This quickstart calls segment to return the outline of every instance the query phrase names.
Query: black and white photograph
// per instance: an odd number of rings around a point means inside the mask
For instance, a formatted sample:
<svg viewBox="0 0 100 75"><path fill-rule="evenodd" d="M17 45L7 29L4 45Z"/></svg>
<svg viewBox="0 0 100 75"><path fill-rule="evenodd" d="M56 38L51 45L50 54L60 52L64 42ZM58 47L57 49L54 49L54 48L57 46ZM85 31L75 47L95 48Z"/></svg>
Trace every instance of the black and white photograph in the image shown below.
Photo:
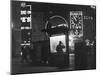
<svg viewBox="0 0 100 75"><path fill-rule="evenodd" d="M11 75L22 74L40 73L55 72L71 71L88 70L95 70L96 68L96 6L94 5L69 4L57 3L42 2L30 1L25 1L11 0L11 18L10 16L11 21L10 25L11 33Z"/></svg>

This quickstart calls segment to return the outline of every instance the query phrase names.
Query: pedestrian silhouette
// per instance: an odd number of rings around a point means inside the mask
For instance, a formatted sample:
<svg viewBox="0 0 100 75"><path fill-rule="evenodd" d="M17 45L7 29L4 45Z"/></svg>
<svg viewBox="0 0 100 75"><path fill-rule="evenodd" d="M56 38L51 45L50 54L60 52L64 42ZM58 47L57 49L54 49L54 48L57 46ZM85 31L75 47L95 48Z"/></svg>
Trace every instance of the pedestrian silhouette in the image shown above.
<svg viewBox="0 0 100 75"><path fill-rule="evenodd" d="M24 61L28 62L27 55L28 54L27 51L27 47L25 46L23 46L21 50L22 52L22 58L21 62L25 62Z"/></svg>
<svg viewBox="0 0 100 75"><path fill-rule="evenodd" d="M63 53L63 48L65 48L65 47L62 42L63 41L59 41L59 43L56 48L56 51L59 53Z"/></svg>

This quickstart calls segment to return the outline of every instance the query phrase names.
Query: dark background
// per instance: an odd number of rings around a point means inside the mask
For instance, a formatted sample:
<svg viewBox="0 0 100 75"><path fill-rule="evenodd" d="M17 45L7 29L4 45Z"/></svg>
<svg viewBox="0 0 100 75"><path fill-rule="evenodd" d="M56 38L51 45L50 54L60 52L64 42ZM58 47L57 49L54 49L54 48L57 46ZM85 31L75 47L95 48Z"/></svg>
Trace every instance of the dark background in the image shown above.
<svg viewBox="0 0 100 75"><path fill-rule="evenodd" d="M83 16L92 16L93 18L93 20L87 19L83 19L83 40L86 39L88 39L93 40L96 36L96 10L95 8L91 8L91 6L79 5L58 4L54 3L50 4L51 3L47 3L31 2L27 2L27 4L31 4L32 6L32 42L36 42L44 40L48 40L48 39L45 33L40 31L45 28L45 24L49 17L53 16L54 15L59 15L65 18L68 23L69 27L70 25L70 16L69 18L70 11L83 11ZM12 1L11 6L11 24L13 24L12 33L12 54L15 55L16 55L16 53L20 52L21 48L20 46L21 40L21 33L20 26L21 28L20 15L20 9L21 11L20 5L21 1ZM37 49L39 50L41 49ZM42 51L38 51L40 52Z"/></svg>

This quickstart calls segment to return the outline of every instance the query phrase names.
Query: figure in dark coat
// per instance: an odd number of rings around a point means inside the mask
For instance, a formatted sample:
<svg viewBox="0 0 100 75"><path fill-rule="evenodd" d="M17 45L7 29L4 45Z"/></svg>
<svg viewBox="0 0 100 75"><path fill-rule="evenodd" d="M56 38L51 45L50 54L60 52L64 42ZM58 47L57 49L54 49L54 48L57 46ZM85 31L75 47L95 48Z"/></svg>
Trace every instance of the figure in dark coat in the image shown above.
<svg viewBox="0 0 100 75"><path fill-rule="evenodd" d="M22 58L21 62L25 62L24 61L28 62L27 55L28 54L27 51L27 47L25 46L23 46L21 50L22 52Z"/></svg>
<svg viewBox="0 0 100 75"><path fill-rule="evenodd" d="M59 43L56 48L57 52L59 53L63 53L63 48L65 48L65 47L61 41L59 41Z"/></svg>

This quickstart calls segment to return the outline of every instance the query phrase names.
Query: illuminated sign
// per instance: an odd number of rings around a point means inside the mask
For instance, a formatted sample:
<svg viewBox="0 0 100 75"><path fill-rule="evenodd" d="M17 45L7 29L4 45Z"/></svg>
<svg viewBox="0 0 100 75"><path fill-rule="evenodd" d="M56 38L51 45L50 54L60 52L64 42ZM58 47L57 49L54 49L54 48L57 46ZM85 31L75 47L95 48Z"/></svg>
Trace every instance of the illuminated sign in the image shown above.
<svg viewBox="0 0 100 75"><path fill-rule="evenodd" d="M20 17L21 23L21 29L22 41L21 45L30 45L30 42L28 41L32 40L29 38L31 38L30 34L31 36L32 23L31 19L32 21L32 14L31 16L32 12L31 9L32 11L32 6L28 4L24 3L21 3ZM24 42L25 41L27 42Z"/></svg>
<svg viewBox="0 0 100 75"><path fill-rule="evenodd" d="M20 15L22 16L20 18L22 24L21 24L22 27L26 27L26 25L27 25L27 27L31 27L29 29L32 28L31 19L32 19L32 17L31 14L32 12L31 12L31 5L28 5L24 3L21 3L21 11L20 11ZM21 28L21 29L25 29L25 28ZM26 24L27 23L27 24Z"/></svg>
<svg viewBox="0 0 100 75"><path fill-rule="evenodd" d="M91 16L83 16L83 19L88 20L93 20L93 17Z"/></svg>
<svg viewBox="0 0 100 75"><path fill-rule="evenodd" d="M83 36L83 15L82 11L71 11L70 14L70 28L72 33L75 37L79 37Z"/></svg>
<svg viewBox="0 0 100 75"><path fill-rule="evenodd" d="M21 15L31 14L31 11L21 10Z"/></svg>
<svg viewBox="0 0 100 75"><path fill-rule="evenodd" d="M22 22L31 22L31 17L22 17L20 18Z"/></svg>
<svg viewBox="0 0 100 75"><path fill-rule="evenodd" d="M65 24L60 24L56 26L51 26L51 28L61 27L64 26L62 27L67 27L67 25Z"/></svg>

